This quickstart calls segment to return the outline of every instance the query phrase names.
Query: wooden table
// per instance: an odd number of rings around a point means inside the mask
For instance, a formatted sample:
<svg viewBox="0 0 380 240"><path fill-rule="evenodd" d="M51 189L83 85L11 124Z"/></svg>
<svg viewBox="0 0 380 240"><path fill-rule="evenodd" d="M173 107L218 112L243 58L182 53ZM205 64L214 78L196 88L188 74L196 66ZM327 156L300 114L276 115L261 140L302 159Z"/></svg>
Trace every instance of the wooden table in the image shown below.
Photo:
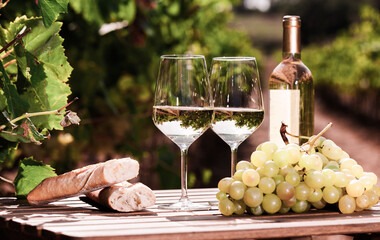
<svg viewBox="0 0 380 240"><path fill-rule="evenodd" d="M380 206L375 206L372 210L346 215L340 214L335 211L315 210L302 214L293 213L257 216L245 215L225 217L220 214L216 206L207 211L177 212L159 209L155 206L144 211L132 213L122 213L100 210L84 202L78 197L69 198L40 207L29 206L26 202L17 201L13 198L2 197L0 201L0 239L113 239L201 239L220 239L289 238L306 236L313 236L313 239L322 239L314 236L329 235L353 234L360 239L374 239L378 237L376 233L380 231ZM191 198L194 202L216 202L215 195L218 189L190 189L189 193ZM179 190L161 190L155 192L157 199L157 204L173 202L177 200L179 195Z"/></svg>

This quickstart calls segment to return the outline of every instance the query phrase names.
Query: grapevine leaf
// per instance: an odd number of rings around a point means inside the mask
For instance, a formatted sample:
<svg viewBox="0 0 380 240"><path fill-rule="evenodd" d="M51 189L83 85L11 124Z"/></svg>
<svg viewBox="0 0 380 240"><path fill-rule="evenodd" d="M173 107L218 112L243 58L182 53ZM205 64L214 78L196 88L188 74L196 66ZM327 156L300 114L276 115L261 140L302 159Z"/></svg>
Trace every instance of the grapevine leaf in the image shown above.
<svg viewBox="0 0 380 240"><path fill-rule="evenodd" d="M25 17L20 17L10 24L10 30L14 35L25 26L32 29L23 39L23 43L15 46L16 57L17 63L22 73L27 80L30 86L28 86L21 96L23 99L27 100L30 104L29 112L37 112L54 110L66 105L68 96L71 92L67 82L72 70L72 68L67 61L62 44L63 40L58 34L62 24L57 22L52 23L49 28L45 28L40 18L33 18L29 19ZM46 115L32 118L34 123L38 129L62 129L60 122L64 116L56 115Z"/></svg>
<svg viewBox="0 0 380 240"><path fill-rule="evenodd" d="M7 73L4 68L2 61L0 61L0 79L3 86L4 95L7 101L6 102L8 109L9 114L10 112L10 117L13 118L20 115L26 111L28 107L28 103L24 100L21 97L18 93L17 90L16 86L11 82Z"/></svg>
<svg viewBox="0 0 380 240"><path fill-rule="evenodd" d="M43 21L46 28L50 27L52 24L58 17L60 13L66 13L69 0L39 0L38 2L38 6L40 7L42 18L43 16Z"/></svg>
<svg viewBox="0 0 380 240"><path fill-rule="evenodd" d="M21 161L19 166L18 173L14 181L16 196L19 198L25 198L29 193L33 189L46 178L56 176L55 170L51 166L43 164L42 162L37 161L30 157L31 158L26 158Z"/></svg>
<svg viewBox="0 0 380 240"><path fill-rule="evenodd" d="M1 131L0 133L0 137L1 137L11 142L15 142L34 143L38 145L40 145L42 140L44 140L44 135L39 132L30 119L26 119L23 123L19 125L8 131Z"/></svg>

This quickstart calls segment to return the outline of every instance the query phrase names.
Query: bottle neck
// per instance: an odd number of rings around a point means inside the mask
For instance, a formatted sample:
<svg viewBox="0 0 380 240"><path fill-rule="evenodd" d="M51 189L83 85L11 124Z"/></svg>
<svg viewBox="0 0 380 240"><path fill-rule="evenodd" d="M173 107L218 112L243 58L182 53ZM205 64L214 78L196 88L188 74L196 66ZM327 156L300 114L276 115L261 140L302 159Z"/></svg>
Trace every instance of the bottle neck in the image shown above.
<svg viewBox="0 0 380 240"><path fill-rule="evenodd" d="M300 61L301 59L301 55L300 51L299 53L283 52L282 55L282 59L285 60L296 61Z"/></svg>
<svg viewBox="0 0 380 240"><path fill-rule="evenodd" d="M283 50L282 48L283 55L283 59L291 57L297 59L301 59L301 47L300 26L301 28L300 18L298 17L285 16L283 22Z"/></svg>

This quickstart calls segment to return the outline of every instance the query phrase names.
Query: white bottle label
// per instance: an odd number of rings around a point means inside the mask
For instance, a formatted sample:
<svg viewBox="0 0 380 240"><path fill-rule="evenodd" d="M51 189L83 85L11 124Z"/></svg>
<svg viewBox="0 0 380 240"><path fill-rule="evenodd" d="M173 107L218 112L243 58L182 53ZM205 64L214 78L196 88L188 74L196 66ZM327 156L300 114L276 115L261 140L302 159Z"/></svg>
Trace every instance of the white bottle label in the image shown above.
<svg viewBox="0 0 380 240"><path fill-rule="evenodd" d="M300 90L296 89L292 90L278 90L272 89L269 91L270 105L270 120L269 133L270 141L274 142L280 147L284 146L285 144L281 137L280 132L280 128L282 122L289 126L286 131L294 135L299 135L300 113ZM299 139L288 135L288 139L290 143L294 143L299 144Z"/></svg>

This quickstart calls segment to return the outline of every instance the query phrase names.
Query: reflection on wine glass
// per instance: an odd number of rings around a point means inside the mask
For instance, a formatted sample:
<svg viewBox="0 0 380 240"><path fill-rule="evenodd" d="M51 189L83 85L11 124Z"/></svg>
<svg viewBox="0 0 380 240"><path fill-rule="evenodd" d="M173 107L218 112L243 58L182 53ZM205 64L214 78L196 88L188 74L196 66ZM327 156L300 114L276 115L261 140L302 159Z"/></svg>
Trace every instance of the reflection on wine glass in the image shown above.
<svg viewBox="0 0 380 240"><path fill-rule="evenodd" d="M157 128L176 144L181 149L181 184L182 194L179 202L169 205L164 205L159 207L185 211L190 210L209 209L209 206L192 203L189 199L187 193L187 161L186 157L189 146L201 135L208 129L211 123L213 115L211 96L211 89L207 73L205 60L204 56L196 55L165 55L161 57L158 77L156 84L153 111L153 120Z"/></svg>
<svg viewBox="0 0 380 240"><path fill-rule="evenodd" d="M256 130L261 124L264 118L264 108L261 88L259 78L256 60L254 57L216 57L212 61L210 80L212 86L214 105L214 118L212 124L213 131L229 145L231 149L231 177L235 173L236 157L238 146Z"/></svg>

